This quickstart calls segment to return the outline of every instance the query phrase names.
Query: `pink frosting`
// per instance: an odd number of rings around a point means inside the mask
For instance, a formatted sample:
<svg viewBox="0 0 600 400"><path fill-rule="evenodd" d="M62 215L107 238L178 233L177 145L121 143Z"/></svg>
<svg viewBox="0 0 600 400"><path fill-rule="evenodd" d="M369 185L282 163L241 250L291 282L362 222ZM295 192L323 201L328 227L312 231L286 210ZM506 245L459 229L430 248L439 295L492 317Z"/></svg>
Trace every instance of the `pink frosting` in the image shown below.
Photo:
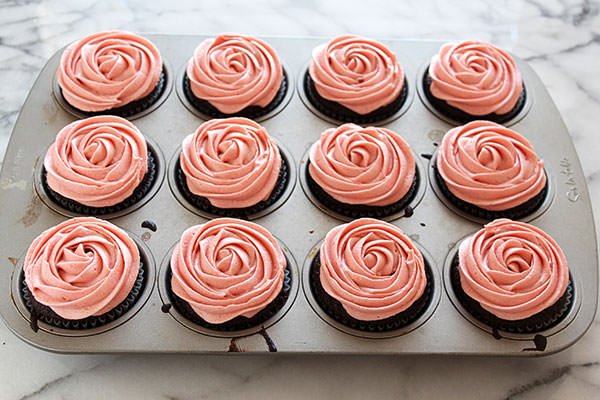
<svg viewBox="0 0 600 400"><path fill-rule="evenodd" d="M148 40L140 36L121 31L108 31L93 34L73 43L66 48L62 55L56 76L64 97L69 104L81 110L92 112L106 110L122 106L149 95L158 83L162 69L162 58L157 48Z"/></svg>
<svg viewBox="0 0 600 400"><path fill-rule="evenodd" d="M310 150L309 173L316 183L335 199L346 204L361 204L375 206L385 206L398 201L407 194L413 182L415 174L415 161L409 146L399 135L385 128L371 127L363 128L354 124L346 124L333 128L323 131L319 140L313 144Z"/></svg>
<svg viewBox="0 0 600 400"><path fill-rule="evenodd" d="M409 308L424 293L427 282L424 259L411 240L398 228L391 224L373 219L363 218L333 228L327 235L320 249L320 282L327 293L340 302L348 314L357 319L365 321L381 320L395 315Z"/></svg>
<svg viewBox="0 0 600 400"><path fill-rule="evenodd" d="M256 224L241 220L226 218L220 218L187 229L174 249L171 257L172 289L177 296L189 303L193 310L207 322L217 324L226 322L238 316L251 317L263 309L276 298L282 289L286 259L275 238L264 228Z"/></svg>
<svg viewBox="0 0 600 400"><path fill-rule="evenodd" d="M404 72L395 55L392 51L380 42L352 35L343 35L334 38L329 42L314 48L312 55L312 60L309 67L309 73L317 91L321 97L338 103L359 114L367 114L381 107L389 104L399 96L404 84Z"/></svg>
<svg viewBox="0 0 600 400"><path fill-rule="evenodd" d="M27 286L37 301L49 307L60 316L66 319L75 320L106 313L124 301L132 289L139 271L140 257L137 245L123 230L106 221L89 217L69 219L45 231L35 239L28 249L23 267Z"/></svg>
<svg viewBox="0 0 600 400"><path fill-rule="evenodd" d="M47 152L44 161L44 166L47 172L47 183L53 190L70 199L91 207L103 207L117 204L129 197L142 180L147 170L147 147L145 139L139 130L130 122L117 116L97 116L73 122L62 129Z"/></svg>
<svg viewBox="0 0 600 400"><path fill-rule="evenodd" d="M185 175L187 184L191 192L199 196L206 197L212 205L222 208L242 208L252 206L269 197L277 181L282 160L277 146L264 127L251 120L243 118L212 119L200 125L196 132L187 136L183 141L180 162L181 168Z"/></svg>
<svg viewBox="0 0 600 400"><path fill-rule="evenodd" d="M204 41L195 49L193 57L189 60L187 67L187 75L190 80L191 90L196 97L206 100L221 112L228 114L232 114L252 105L263 107L267 106L275 97L281 85L283 72L279 58L274 49L267 43L251 36L245 36L237 34L222 34L213 39L208 39Z"/></svg>
<svg viewBox="0 0 600 400"><path fill-rule="evenodd" d="M507 210L523 203L540 193L546 183L543 160L539 160L532 146L523 136L512 130L495 123L487 121L474 121L465 125L451 129L444 137L437 153L437 168L448 188L456 197L486 210L495 211Z"/></svg>
<svg viewBox="0 0 600 400"><path fill-rule="evenodd" d="M489 43L480 41L464 41L464 42L444 44L432 59L429 68L429 74L432 80L430 88L432 94L437 98L445 101L452 106L472 115L503 114L507 113L514 108L523 90L523 85L521 75L513 58L505 51Z"/></svg>
<svg viewBox="0 0 600 400"><path fill-rule="evenodd" d="M480 303L483 308L500 318L507 320L518 320L527 318L551 306L565 293L569 279L569 268L564 254L557 243L546 233L535 226L506 219L498 219L488 224L482 229L461 243L459 251L459 267L461 286L466 294Z"/></svg>

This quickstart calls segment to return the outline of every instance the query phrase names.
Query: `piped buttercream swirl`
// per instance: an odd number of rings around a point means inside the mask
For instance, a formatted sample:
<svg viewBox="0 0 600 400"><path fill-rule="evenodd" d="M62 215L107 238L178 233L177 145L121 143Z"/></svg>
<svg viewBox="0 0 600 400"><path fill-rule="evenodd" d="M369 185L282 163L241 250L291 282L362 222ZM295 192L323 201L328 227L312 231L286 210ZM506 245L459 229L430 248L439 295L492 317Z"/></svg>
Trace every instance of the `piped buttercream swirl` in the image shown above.
<svg viewBox="0 0 600 400"><path fill-rule="evenodd" d="M523 90L523 84L520 72L513 58L505 51L489 43L481 41L464 41L457 43L450 43L444 44L432 59L429 68L429 75L431 79L430 92L437 98L445 101L450 105L472 115L479 116L490 114L506 114L514 108Z"/></svg>
<svg viewBox="0 0 600 400"><path fill-rule="evenodd" d="M134 124L125 119L114 116L96 116L74 122L61 129L46 154L44 160L47 183L51 189L68 198L90 207L104 207L117 204L129 197L144 178L147 171L147 145L144 137Z"/></svg>
<svg viewBox="0 0 600 400"><path fill-rule="evenodd" d="M23 266L26 284L37 301L49 307L60 316L66 319L75 320L104 314L117 306L127 297L135 282L140 269L140 255L137 245L122 229L106 221L89 217L82 217L67 220L43 232L29 246Z"/></svg>
<svg viewBox="0 0 600 400"><path fill-rule="evenodd" d="M391 224L373 219L363 218L333 228L327 235L320 249L320 282L326 292L340 302L349 315L359 320L370 321L385 319L404 311L423 295L427 284L424 259L421 253L410 239L398 228Z"/></svg>
<svg viewBox="0 0 600 400"><path fill-rule="evenodd" d="M268 105L275 97L282 83L283 71L278 55L268 43L255 37L236 34L222 34L213 39L208 39L204 41L195 49L193 57L189 60L186 70L192 92L196 97L207 101L221 112L228 114L232 114L254 105L264 107Z"/></svg>
<svg viewBox="0 0 600 400"><path fill-rule="evenodd" d="M451 193L462 200L487 210L494 211L506 210L517 206L539 194L546 184L546 178L543 161L539 159L530 143L520 134L499 124L487 121L475 121L452 129L444 136L437 154L437 169Z"/></svg>
<svg viewBox="0 0 600 400"><path fill-rule="evenodd" d="M564 294L569 282L569 270L566 258L560 247L547 233L530 224L503 219L498 219L488 224L482 229L462 242L459 249L459 267L461 287L468 296L479 302L483 308L501 319L510 320L521 320L532 316L553 305Z"/></svg>
<svg viewBox="0 0 600 400"><path fill-rule="evenodd" d="M342 35L334 38L330 41L317 47L313 50L311 62L309 66L309 73L319 95L328 100L336 102L359 114L367 114L394 101L399 96L404 84L404 72L394 53L380 42L352 35Z"/></svg>
<svg viewBox="0 0 600 400"><path fill-rule="evenodd" d="M331 196L338 201L349 204L359 204L375 206L384 206L397 202L408 193L415 176L415 161L409 146L401 136L390 130L378 127L368 127L364 128L354 124L345 124L335 128L331 128L323 132L319 140L313 144L310 150L309 173L313 180Z"/></svg>
<svg viewBox="0 0 600 400"><path fill-rule="evenodd" d="M284 273L287 263L284 255L277 241L265 228L253 223L236 219L223 218L212 220L204 224L188 228L182 235L171 256L172 290L177 296L186 301L199 316L209 323L217 324L226 322L238 316L250 318L263 309L277 297L283 287Z"/></svg>
<svg viewBox="0 0 600 400"><path fill-rule="evenodd" d="M128 32L118 31L108 31L93 34L77 41L68 46L62 54L59 67L56 76L64 97L69 104L81 110L91 112L101 111L120 107L149 95L158 83L162 72L162 58L157 48L148 40L140 36Z"/></svg>

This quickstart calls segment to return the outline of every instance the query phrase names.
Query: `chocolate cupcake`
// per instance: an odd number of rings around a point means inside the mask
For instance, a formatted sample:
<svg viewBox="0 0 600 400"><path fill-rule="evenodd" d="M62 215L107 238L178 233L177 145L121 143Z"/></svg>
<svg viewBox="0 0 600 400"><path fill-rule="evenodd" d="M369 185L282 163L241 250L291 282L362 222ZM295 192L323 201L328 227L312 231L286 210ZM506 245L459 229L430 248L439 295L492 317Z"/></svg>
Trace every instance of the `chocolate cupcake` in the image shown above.
<svg viewBox="0 0 600 400"><path fill-rule="evenodd" d="M100 216L120 211L133 205L142 199L148 193L155 183L157 171L155 155L148 149L145 138L135 125L125 119L114 116L96 116L74 122L61 129L45 155L42 173L42 187L50 199L67 210L81 214Z"/></svg>
<svg viewBox="0 0 600 400"><path fill-rule="evenodd" d="M189 60L182 83L186 98L198 111L213 118L225 118L235 116L250 118L258 118L274 110L283 100L288 89L288 82L277 53L269 44L255 37L236 34L224 34L204 41L195 49L193 57Z"/></svg>
<svg viewBox="0 0 600 400"><path fill-rule="evenodd" d="M489 43L481 41L465 41L444 44L433 58L423 78L424 93L432 106L442 114L461 123L483 119L501 123L508 121L513 118L521 111L525 104L526 93L519 70L513 58L505 51Z"/></svg>
<svg viewBox="0 0 600 400"><path fill-rule="evenodd" d="M421 253L410 239L398 228L386 222L366 218L362 218L333 228L327 235L312 263L310 273L310 288L320 307L332 318L338 322L353 329L369 332L386 332L404 327L418 319L430 303L433 285L431 272Z"/></svg>
<svg viewBox="0 0 600 400"><path fill-rule="evenodd" d="M145 273L139 250L135 242L121 229L109 222L89 217L69 219L45 231L36 238L29 247L24 261L21 291L25 305L31 313L32 328L37 329L37 320L53 326L66 329L87 329L101 326L115 320L127 312L137 301L145 284Z"/></svg>
<svg viewBox="0 0 600 400"><path fill-rule="evenodd" d="M310 161L307 166L306 177L309 190L324 207L344 216L352 218L367 217L383 218L405 210L416 194L419 183L415 160L408 144L396 133L385 128L371 127L364 128L353 124L345 124L335 128L329 129L323 132L319 140L313 144L310 150Z"/></svg>
<svg viewBox="0 0 600 400"><path fill-rule="evenodd" d="M350 122L360 124L376 123L391 117L400 110L406 100L408 93L408 87L404 72L394 53L380 42L352 35L343 35L334 38L327 43L319 46L313 50L312 58L303 83L307 98L316 109L325 115L342 122Z"/></svg>
<svg viewBox="0 0 600 400"><path fill-rule="evenodd" d="M538 158L531 144L521 135L515 131L489 121L474 121L465 125L451 129L443 138L436 155L435 171L436 181L444 196L458 209L476 217L488 220L504 217L514 219L523 218L538 209L546 199L548 187L543 161Z"/></svg>
<svg viewBox="0 0 600 400"><path fill-rule="evenodd" d="M551 328L566 316L572 305L574 290L573 284L570 280L568 263L560 247L547 233L532 225L507 219L498 219L488 224L482 229L462 242L451 269L451 277L452 287L458 299L468 312L480 321L494 329L514 333L535 333Z"/></svg>
<svg viewBox="0 0 600 400"><path fill-rule="evenodd" d="M129 117L148 108L158 100L166 88L166 77L160 53L153 43L142 37L128 32L118 31L106 31L88 36L69 45L62 54L56 77L60 90L60 94L69 105L87 116L107 114Z"/></svg>
<svg viewBox="0 0 600 400"><path fill-rule="evenodd" d="M185 317L195 323L206 328L219 331L233 331L246 329L263 324L280 310L288 299L291 288L291 276L288 269L286 259L276 239L264 228L256 224L241 220L226 218L220 218L187 229L182 235L171 256L170 271L167 275L167 291L174 307Z"/></svg>
<svg viewBox="0 0 600 400"><path fill-rule="evenodd" d="M251 120L243 118L213 119L204 123L194 133L189 135L184 139L179 161L175 166L175 173L177 186L186 200L200 210L213 215L244 218L265 209L276 202L283 193L288 184L289 168L286 161L282 159L279 149L264 127Z"/></svg>

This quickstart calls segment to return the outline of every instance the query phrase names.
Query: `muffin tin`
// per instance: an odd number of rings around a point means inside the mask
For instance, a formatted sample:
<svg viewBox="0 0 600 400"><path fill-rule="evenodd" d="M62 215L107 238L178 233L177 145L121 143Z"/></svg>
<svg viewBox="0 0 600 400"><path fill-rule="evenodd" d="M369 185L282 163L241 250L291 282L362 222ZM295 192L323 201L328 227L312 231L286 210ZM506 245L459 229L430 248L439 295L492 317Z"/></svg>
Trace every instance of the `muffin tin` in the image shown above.
<svg viewBox="0 0 600 400"><path fill-rule="evenodd" d="M369 333L348 329L329 319L314 300L308 284L308 268L325 234L333 227L344 222L334 213L324 212L305 185L307 150L323 131L338 123L321 115L307 102L302 83L312 48L327 40L323 38L266 38L283 60L290 88L281 106L259 120L277 141L294 172L288 190L276 205L250 218L271 231L280 241L290 265L293 286L286 306L262 326L242 332L216 332L194 326L169 305L165 289L165 271L172 247L187 227L207 221L199 212L191 212L170 177L181 141L203 121L192 111L182 91L181 71L203 36L146 35L161 51L169 70L166 92L156 105L132 118L158 155L158 179L155 190L140 205L114 215L103 216L133 235L146 257L151 283L144 288L143 299L125 317L98 329L68 331L40 324L38 332L31 329L29 317L18 290L24 254L32 240L42 231L74 215L52 204L40 189L39 176L44 153L60 129L77 118L56 92L54 76L62 50L49 59L30 92L14 128L0 178L0 249L4 267L0 271L0 312L9 328L25 341L41 349L65 353L176 352L189 353L264 352L347 354L421 354L531 356L555 353L573 344L584 334L594 319L598 290L598 262L596 236L587 186L568 132L542 82L528 65L516 57L527 89L527 104L517 117L507 123L530 140L544 163L552 188L541 210L525 220L545 230L560 244L567 257L575 287L574 304L566 318L550 330L530 335L495 332L471 317L459 304L450 286L449 267L461 239L481 228L481 222L457 213L445 201L431 178L432 161L443 134L456 124L432 108L422 92L422 73L442 43L431 41L384 41L397 55L406 72L409 90L407 103L396 115L378 124L402 134L416 155L421 185L409 211L387 218L409 235L422 250L433 272L433 295L427 310L416 322L395 332Z"/></svg>

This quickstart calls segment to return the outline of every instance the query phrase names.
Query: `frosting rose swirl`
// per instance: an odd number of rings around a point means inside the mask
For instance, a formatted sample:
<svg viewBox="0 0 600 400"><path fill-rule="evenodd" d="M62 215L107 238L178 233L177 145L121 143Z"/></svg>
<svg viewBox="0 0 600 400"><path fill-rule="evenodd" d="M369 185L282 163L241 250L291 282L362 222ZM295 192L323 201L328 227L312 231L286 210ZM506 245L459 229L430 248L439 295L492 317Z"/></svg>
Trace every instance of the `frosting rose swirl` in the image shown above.
<svg viewBox="0 0 600 400"><path fill-rule="evenodd" d="M416 166L415 161L409 146L398 134L385 128L373 127L364 128L354 124L345 124L336 128L332 128L323 132L319 140L313 144L310 150L309 173L313 180L331 196L338 201L349 204L360 204L376 206L385 206L398 201L407 194L414 180Z"/></svg>
<svg viewBox="0 0 600 400"><path fill-rule="evenodd" d="M499 124L487 121L474 121L465 125L451 129L444 137L437 153L437 168L449 190L458 198L484 209L492 211L506 210L522 204L541 192L546 183L543 160L539 160L531 144L520 134Z"/></svg>
<svg viewBox="0 0 600 400"><path fill-rule="evenodd" d="M334 38L330 41L315 48L312 53L312 58L309 68L309 73L319 95L326 99L334 101L359 114L367 114L381 107L389 104L399 96L404 84L404 72L395 55L392 51L380 42L352 35L343 35Z"/></svg>
<svg viewBox="0 0 600 400"><path fill-rule="evenodd" d="M44 160L47 182L53 190L70 199L91 207L103 207L117 204L129 197L142 180L147 171L147 147L144 135L130 122L117 116L96 116L73 122L62 129L46 153Z"/></svg>
<svg viewBox="0 0 600 400"><path fill-rule="evenodd" d="M93 34L73 43L66 48L61 57L60 63L56 76L63 95L67 102L80 110L92 112L106 110L119 107L140 99L150 94L159 81L162 70L162 58L157 48L148 40L142 37L131 33L120 31L108 31Z"/></svg>
<svg viewBox="0 0 600 400"><path fill-rule="evenodd" d="M565 256L557 243L546 233L535 226L506 219L498 219L488 224L482 229L462 242L459 249L459 267L461 286L466 294L480 303L483 308L500 318L507 320L518 320L530 317L553 305L564 294L569 282L569 270Z"/></svg>
<svg viewBox="0 0 600 400"><path fill-rule="evenodd" d="M200 125L196 132L187 136L183 141L180 162L181 168L185 175L187 184L191 192L199 196L206 197L212 205L222 208L242 208L252 206L269 197L277 181L282 160L277 146L264 127L251 120L243 118L212 119Z"/></svg>
<svg viewBox="0 0 600 400"><path fill-rule="evenodd" d="M206 100L221 112L228 114L232 114L252 105L263 107L267 106L275 97L281 85L283 74L282 67L278 56L274 49L267 43L254 37L235 34L222 34L213 39L208 39L204 41L195 49L193 57L189 60L187 67L187 75L190 81L191 90L196 97Z"/></svg>
<svg viewBox="0 0 600 400"><path fill-rule="evenodd" d="M140 266L140 255L137 245L122 229L106 221L89 217L69 219L43 232L29 246L23 266L27 286L37 301L49 307L60 316L66 319L75 320L106 313L124 301L132 289L138 275Z"/></svg>
<svg viewBox="0 0 600 400"><path fill-rule="evenodd" d="M385 319L406 310L423 295L427 282L424 260L421 253L400 229L391 224L373 219L363 218L333 228L327 235L320 249L320 282L326 292L340 302L349 315L359 320L370 321Z"/></svg>
<svg viewBox="0 0 600 400"><path fill-rule="evenodd" d="M445 101L452 106L472 115L503 114L507 113L514 108L523 90L523 85L521 75L513 58L505 51L489 43L478 41L464 41L464 42L444 44L432 59L429 68L429 74L432 80L430 88L431 93L437 98Z"/></svg>
<svg viewBox="0 0 600 400"><path fill-rule="evenodd" d="M220 218L187 229L174 249L171 257L172 289L177 296L189 303L193 310L207 322L215 324L226 322L238 316L251 317L263 309L277 297L283 287L284 273L287 263L284 255L275 238L264 228L256 224L241 220L226 218Z"/></svg>

